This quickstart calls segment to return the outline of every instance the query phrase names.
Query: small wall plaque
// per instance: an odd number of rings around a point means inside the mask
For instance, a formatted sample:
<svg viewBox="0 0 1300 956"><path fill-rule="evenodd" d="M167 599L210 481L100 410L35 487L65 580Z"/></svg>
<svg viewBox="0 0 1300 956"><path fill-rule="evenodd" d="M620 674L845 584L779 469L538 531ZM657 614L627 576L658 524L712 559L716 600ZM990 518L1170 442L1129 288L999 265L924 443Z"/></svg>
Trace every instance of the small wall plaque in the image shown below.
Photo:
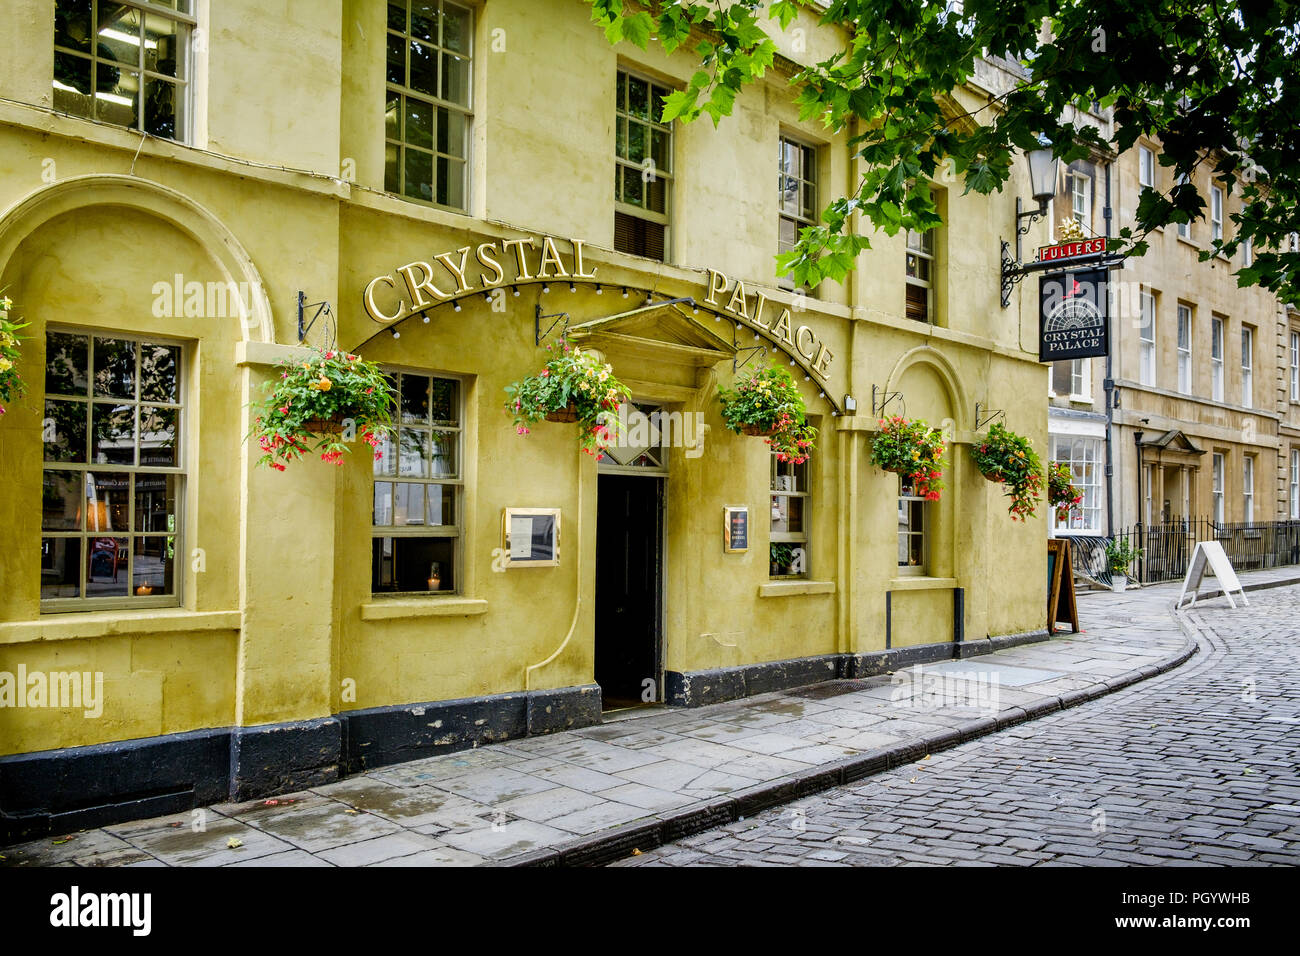
<svg viewBox="0 0 1300 956"><path fill-rule="evenodd" d="M724 508L724 553L742 553L748 551L748 524L749 510L747 506L732 507L728 506Z"/></svg>
<svg viewBox="0 0 1300 956"><path fill-rule="evenodd" d="M507 556L507 567L537 567L556 566L560 563L559 556L560 509L506 508L503 512L503 547Z"/></svg>

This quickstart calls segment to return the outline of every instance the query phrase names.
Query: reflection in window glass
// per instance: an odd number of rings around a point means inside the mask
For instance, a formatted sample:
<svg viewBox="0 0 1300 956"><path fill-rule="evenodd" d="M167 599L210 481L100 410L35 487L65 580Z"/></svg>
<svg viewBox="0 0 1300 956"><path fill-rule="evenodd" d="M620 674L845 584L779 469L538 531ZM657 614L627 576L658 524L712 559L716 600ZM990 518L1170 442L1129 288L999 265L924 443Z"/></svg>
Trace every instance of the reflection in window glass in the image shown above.
<svg viewBox="0 0 1300 956"><path fill-rule="evenodd" d="M458 551L461 438L461 383L454 379L408 372L388 372L388 377L399 397L400 421L395 448L391 440L380 442L381 457L374 462L372 586L375 592L455 591L458 586L456 568Z"/></svg>
<svg viewBox="0 0 1300 956"><path fill-rule="evenodd" d="M52 102L55 110L145 132L180 141L186 140L186 109L189 91L190 49L194 24L189 2L157 2L147 11L133 5L102 0L57 0L54 6Z"/></svg>
<svg viewBox="0 0 1300 956"><path fill-rule="evenodd" d="M461 211L465 210L469 133L472 123L471 104L470 9L442 0L389 0L387 20L385 114L385 189L392 194Z"/></svg>
<svg viewBox="0 0 1300 956"><path fill-rule="evenodd" d="M180 445L181 346L120 335L98 336L52 330L46 333L46 372L47 397L42 431L45 465L42 484L42 598L45 610L75 610L84 601L110 599L123 604L178 597L175 564L182 484Z"/></svg>

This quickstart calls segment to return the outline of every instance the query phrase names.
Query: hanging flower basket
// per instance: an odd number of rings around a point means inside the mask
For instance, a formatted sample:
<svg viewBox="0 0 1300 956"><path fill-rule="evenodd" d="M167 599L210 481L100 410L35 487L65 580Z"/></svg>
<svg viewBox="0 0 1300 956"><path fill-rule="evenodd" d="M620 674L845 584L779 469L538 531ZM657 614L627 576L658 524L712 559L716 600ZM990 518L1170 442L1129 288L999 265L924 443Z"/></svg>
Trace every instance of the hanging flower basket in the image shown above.
<svg viewBox="0 0 1300 956"><path fill-rule="evenodd" d="M267 397L251 404L255 419L250 433L264 453L257 463L283 472L288 463L310 451L319 452L322 460L341 466L343 455L350 452L351 441L342 440L343 434L354 435L375 449L374 459L382 457L378 448L382 438L392 433L391 410L395 403L394 387L377 365L362 360L359 356L335 350L316 350L316 355L309 361L282 363L278 380L267 384Z"/></svg>
<svg viewBox="0 0 1300 956"><path fill-rule="evenodd" d="M554 354L540 372L505 387L508 399L504 407L519 435L528 434L531 426L540 421L579 424L579 443L583 451L600 460L604 458L604 450L615 439L618 429L618 407L630 400L630 392L614 375L610 365L599 360L592 352L581 350L561 339L558 354L551 345L546 348Z"/></svg>
<svg viewBox="0 0 1300 956"><path fill-rule="evenodd" d="M1055 510L1057 521L1066 521L1072 508L1081 504L1084 496L1073 484L1070 466L1064 462L1058 462L1051 465L1048 472L1048 502Z"/></svg>
<svg viewBox="0 0 1300 956"><path fill-rule="evenodd" d="M20 356L19 344L22 339L15 333L28 325L11 322L9 318L9 312L13 302L7 298L0 298L0 403L8 403L25 392L26 387L15 366ZM4 405L0 404L0 416L5 413Z"/></svg>
<svg viewBox="0 0 1300 956"><path fill-rule="evenodd" d="M557 423L572 423L578 421L578 410L576 405L571 402L563 408L547 412L544 417L546 421Z"/></svg>
<svg viewBox="0 0 1300 956"><path fill-rule="evenodd" d="M325 419L311 419L304 422L303 427L305 431L318 435L329 434L341 434L343 430L343 418L342 415Z"/></svg>
<svg viewBox="0 0 1300 956"><path fill-rule="evenodd" d="M1036 508L1041 498L1044 477L1041 461L1026 438L1007 429L1000 423L994 423L990 428L988 434L971 447L971 456L980 472L987 480L1004 485L1004 494L1012 500L1007 510L1014 520L1024 521L1036 515Z"/></svg>
<svg viewBox="0 0 1300 956"><path fill-rule="evenodd" d="M898 416L878 421L879 430L871 444L871 462L883 470L902 475L909 479L916 495L932 500L938 500L944 485L942 481L942 460L946 450L946 445L939 430L920 419L909 420Z"/></svg>
<svg viewBox="0 0 1300 956"><path fill-rule="evenodd" d="M806 404L793 378L783 366L774 364L737 383L732 389L719 386L718 397L721 404L723 421L727 428L737 434L763 438L774 450L779 461L799 464L807 461L815 447L817 429L806 422Z"/></svg>

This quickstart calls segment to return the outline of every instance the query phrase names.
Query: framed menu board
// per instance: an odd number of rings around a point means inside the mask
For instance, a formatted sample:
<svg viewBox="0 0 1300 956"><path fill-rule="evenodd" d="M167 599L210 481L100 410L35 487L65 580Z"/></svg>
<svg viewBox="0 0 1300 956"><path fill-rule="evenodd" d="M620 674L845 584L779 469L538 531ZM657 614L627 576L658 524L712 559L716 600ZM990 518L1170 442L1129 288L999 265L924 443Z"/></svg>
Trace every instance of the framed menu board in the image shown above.
<svg viewBox="0 0 1300 956"><path fill-rule="evenodd" d="M503 515L503 545L508 557L507 567L538 567L555 566L559 564L559 541L560 509L505 508Z"/></svg>
<svg viewBox="0 0 1300 956"><path fill-rule="evenodd" d="M724 553L742 553L748 551L748 524L749 510L747 506L741 506L733 507L724 507Z"/></svg>

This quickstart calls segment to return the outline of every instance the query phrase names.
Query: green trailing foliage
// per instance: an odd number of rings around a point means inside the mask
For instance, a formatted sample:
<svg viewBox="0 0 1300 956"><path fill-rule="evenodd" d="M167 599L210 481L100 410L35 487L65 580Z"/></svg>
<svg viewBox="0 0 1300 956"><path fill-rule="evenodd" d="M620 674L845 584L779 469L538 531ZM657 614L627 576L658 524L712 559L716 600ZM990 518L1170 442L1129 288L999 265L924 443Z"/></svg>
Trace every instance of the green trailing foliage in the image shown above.
<svg viewBox="0 0 1300 956"><path fill-rule="evenodd" d="M667 98L663 119L691 121L705 114L716 124L732 112L737 95L771 68L778 49L798 50L812 21L848 27L845 47L799 71L792 80L801 119L819 121L830 134L844 132L867 170L851 193L830 199L817 225L804 227L793 249L777 258L777 271L802 286L843 279L871 240L868 231L928 230L941 222L930 181L989 195L1007 185L1019 153L1035 148L1044 134L1064 163L1086 158L1094 147L1123 153L1143 135L1158 141L1166 186L1141 190L1133 225L1125 224L1110 242L1112 251L1143 255L1152 229L1204 216L1208 203L1207 179L1241 196L1244 207L1200 255L1234 257L1243 242L1252 242L1254 262L1235 271L1240 286L1260 285L1289 302L1300 302L1300 250L1293 241L1300 201L1300 98L1293 65L1300 56L1297 8L1292 0L1265 0L1236 4L1212 0L1097 0L1087 3L1048 3L1043 0L966 0L960 5L924 0L681 0L640 4L628 0L589 0L593 19L612 43L659 44L668 54L686 47L699 64L687 85ZM1016 78L1010 88L968 113L950 95L973 79L980 59L1003 62ZM1080 117L1095 104L1114 112L1109 137Z"/></svg>

